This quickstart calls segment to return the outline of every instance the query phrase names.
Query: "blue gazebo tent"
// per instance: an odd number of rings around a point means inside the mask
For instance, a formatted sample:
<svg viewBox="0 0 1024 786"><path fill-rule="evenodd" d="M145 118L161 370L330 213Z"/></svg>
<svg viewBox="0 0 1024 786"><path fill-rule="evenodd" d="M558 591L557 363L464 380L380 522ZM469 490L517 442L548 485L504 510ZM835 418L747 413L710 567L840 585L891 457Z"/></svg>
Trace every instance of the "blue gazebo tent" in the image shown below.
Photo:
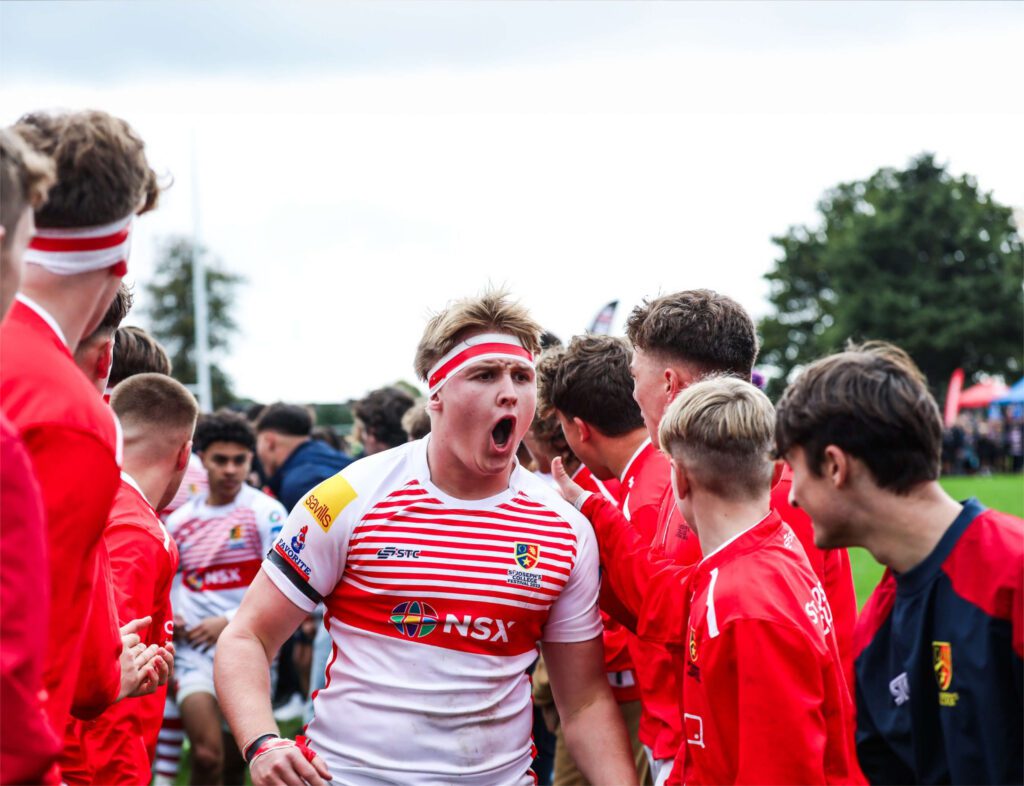
<svg viewBox="0 0 1024 786"><path fill-rule="evenodd" d="M992 403L1001 405L1006 404L1017 404L1024 403L1024 377L1013 385L1005 395L992 402Z"/></svg>

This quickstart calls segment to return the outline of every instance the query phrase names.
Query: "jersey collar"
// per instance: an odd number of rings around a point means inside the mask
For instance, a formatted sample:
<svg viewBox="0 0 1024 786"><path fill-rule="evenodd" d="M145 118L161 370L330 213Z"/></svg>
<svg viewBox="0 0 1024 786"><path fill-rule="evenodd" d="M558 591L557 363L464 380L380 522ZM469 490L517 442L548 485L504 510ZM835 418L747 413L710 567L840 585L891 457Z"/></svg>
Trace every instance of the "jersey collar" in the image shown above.
<svg viewBox="0 0 1024 786"><path fill-rule="evenodd" d="M22 293L16 293L16 300L26 307L33 311L37 316L45 322L70 352L70 347L66 338L58 322L48 311L35 301Z"/></svg>

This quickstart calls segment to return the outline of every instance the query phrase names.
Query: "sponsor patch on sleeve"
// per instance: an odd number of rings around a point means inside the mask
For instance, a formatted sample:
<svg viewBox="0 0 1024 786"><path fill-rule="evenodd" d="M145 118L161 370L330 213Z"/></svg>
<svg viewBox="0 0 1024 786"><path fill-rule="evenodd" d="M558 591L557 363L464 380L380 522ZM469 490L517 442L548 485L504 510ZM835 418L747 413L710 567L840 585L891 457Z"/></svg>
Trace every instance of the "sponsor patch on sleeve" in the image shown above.
<svg viewBox="0 0 1024 786"><path fill-rule="evenodd" d="M344 508L357 497L357 493L351 485L340 473L318 484L304 499L304 505L326 534L329 530L334 521Z"/></svg>

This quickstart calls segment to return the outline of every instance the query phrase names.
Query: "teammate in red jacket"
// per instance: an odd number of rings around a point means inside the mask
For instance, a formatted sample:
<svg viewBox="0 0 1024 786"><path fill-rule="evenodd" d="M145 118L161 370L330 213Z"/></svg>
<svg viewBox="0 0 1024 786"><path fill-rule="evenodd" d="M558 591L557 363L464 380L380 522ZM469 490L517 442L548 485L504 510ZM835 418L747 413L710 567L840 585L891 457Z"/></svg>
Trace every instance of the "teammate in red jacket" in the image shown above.
<svg viewBox="0 0 1024 786"><path fill-rule="evenodd" d="M590 470L603 480L620 484L618 504L623 513L623 524L638 533L644 544L650 544L655 535L662 498L670 490L668 461L650 441L640 410L632 396L633 382L629 369L631 353L628 343L614 337L576 336L560 356L549 384L539 386L539 400L555 408L568 444ZM678 709L678 690L672 657L663 646L642 641L631 632L624 634L640 687L642 708L636 735L646 750L647 760L673 758L681 728ZM619 600L608 580L602 588L601 606L629 631L635 631L637 617ZM635 576L628 586L634 587L638 581Z"/></svg>
<svg viewBox="0 0 1024 786"><path fill-rule="evenodd" d="M744 381L718 377L689 386L668 409L661 424L661 447L671 456L674 491L682 514L698 535L704 556L695 568L664 563L647 588L648 596L675 599L644 615L644 634L683 644L678 664L683 677L681 705L684 735L669 782L693 784L750 783L847 783L861 780L853 753L853 707L836 643L827 597L794 533L770 507L774 413L765 395ZM678 612L679 589L684 589L683 615ZM562 481L570 495L579 493Z"/></svg>
<svg viewBox="0 0 1024 786"><path fill-rule="evenodd" d="M21 293L0 331L0 351L4 359L0 380L4 412L17 428L28 449L41 488L46 516L50 567L47 573L52 603L43 675L51 724L60 733L66 727L80 669L88 605L94 601L95 575L102 533L118 483L120 439L115 418L76 367L70 353L102 318L126 270L132 219L156 203L156 177L146 162L142 143L126 123L99 111L54 116L34 115L21 119L16 130L33 146L55 159L58 177L47 202L35 213L36 233L25 256L26 267ZM116 630L98 648L112 653L118 646ZM114 674L121 668L115 658L104 667Z"/></svg>
<svg viewBox="0 0 1024 786"><path fill-rule="evenodd" d="M170 601L171 585L178 566L177 548L155 513L175 495L189 461L192 434L198 412L194 397L180 383L162 374L138 374L117 385L110 404L124 428L125 452L121 483L104 537L110 555L118 615L121 622L149 616L151 623L142 633L144 644L171 647L174 625ZM149 695L122 701L85 725L82 742L96 783L148 783L151 779L151 763L163 715L166 686Z"/></svg>
<svg viewBox="0 0 1024 786"><path fill-rule="evenodd" d="M0 784L53 783L59 782L55 764L59 741L44 712L42 693L42 668L49 608L49 584L38 580L39 573L47 573L47 552L42 501L28 453L15 427L0 413L0 607L3 611L0 621ZM33 232L33 208L40 205L53 178L53 162L32 152L18 135L8 129L0 130L0 319L8 312L21 278L24 252Z"/></svg>

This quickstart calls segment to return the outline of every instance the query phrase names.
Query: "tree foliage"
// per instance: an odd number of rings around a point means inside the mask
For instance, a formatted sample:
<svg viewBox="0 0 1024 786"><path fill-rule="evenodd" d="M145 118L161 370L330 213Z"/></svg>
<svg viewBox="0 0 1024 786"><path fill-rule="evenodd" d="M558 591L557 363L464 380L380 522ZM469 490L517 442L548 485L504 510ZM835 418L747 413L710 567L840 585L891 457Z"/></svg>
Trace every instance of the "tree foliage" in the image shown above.
<svg viewBox="0 0 1024 786"><path fill-rule="evenodd" d="M763 344L761 362L783 372L771 382L770 393L779 394L793 369L842 348L848 340L884 339L898 344L912 355L936 391L943 390L954 368L963 367L968 379L982 372L1001 373L1014 380L1024 367L1024 251L1009 208L996 203L969 175L954 177L929 154L921 154L903 171L883 168L866 180L841 184L828 191L817 205L823 219L819 227L795 226L773 241L783 254L767 277L775 313L760 321Z"/></svg>
<svg viewBox="0 0 1024 786"><path fill-rule="evenodd" d="M161 251L153 280L145 286L150 302L148 310L153 335L165 346L172 360L174 377L184 384L193 385L197 381L195 350L195 326L193 300L193 258L196 248L190 238L172 237L166 241ZM231 335L238 330L231 312L236 291L243 278L225 270L219 260L213 259L207 249L198 247L206 264L209 346L211 358L211 387L214 407L226 406L236 401L230 379L212 359L222 354L229 346Z"/></svg>

